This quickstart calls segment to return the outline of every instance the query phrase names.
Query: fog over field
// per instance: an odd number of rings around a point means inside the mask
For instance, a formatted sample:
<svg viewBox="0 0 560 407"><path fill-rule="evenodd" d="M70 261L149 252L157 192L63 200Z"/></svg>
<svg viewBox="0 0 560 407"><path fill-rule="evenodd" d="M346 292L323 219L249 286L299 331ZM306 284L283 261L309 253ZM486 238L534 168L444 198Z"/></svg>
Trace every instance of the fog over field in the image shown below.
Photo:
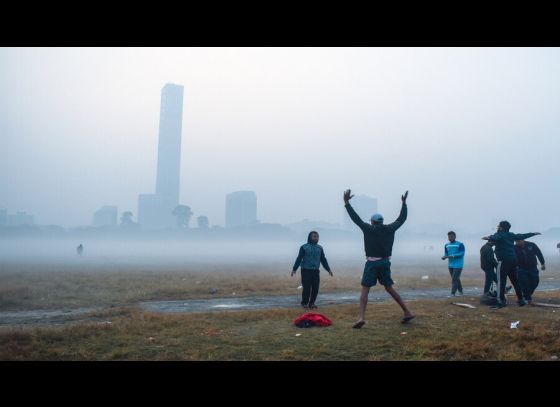
<svg viewBox="0 0 560 407"><path fill-rule="evenodd" d="M10 215L22 211L34 216L36 225L59 225L66 228L91 225L93 213L105 205L117 206L119 215L129 210L138 221L138 194L152 193L156 184L161 92L166 83L183 86L179 201L192 209L191 228L200 214L208 217L209 225L225 226L225 195L242 189L256 192L257 218L260 222L287 224L305 219L341 224L343 220L342 192L346 189L378 199L378 209L388 220L397 216L402 192L410 190L408 229L423 230L439 227L467 232L491 231L499 220L508 219L516 232L543 231L560 225L557 209L560 195L556 179L560 171L558 131L560 127L560 48L0 48L0 206Z"/></svg>
<svg viewBox="0 0 560 407"><path fill-rule="evenodd" d="M547 256L558 255L560 190L557 186L560 116L560 49L547 48L0 48L0 261L109 265L113 264L186 265L193 263L231 265L278 263L289 269L310 230L319 230L326 255L334 267L365 260L361 231L347 219L341 193L349 187L358 196L351 201L366 222L374 211L382 213L387 223L398 217L401 194L408 190L408 220L395 236L393 264L423 262L446 268L440 259L449 229L467 246L466 264L476 265L482 236L493 233L499 220L510 220L514 232L543 232L533 239ZM76 255L77 245L83 244L83 255Z"/></svg>

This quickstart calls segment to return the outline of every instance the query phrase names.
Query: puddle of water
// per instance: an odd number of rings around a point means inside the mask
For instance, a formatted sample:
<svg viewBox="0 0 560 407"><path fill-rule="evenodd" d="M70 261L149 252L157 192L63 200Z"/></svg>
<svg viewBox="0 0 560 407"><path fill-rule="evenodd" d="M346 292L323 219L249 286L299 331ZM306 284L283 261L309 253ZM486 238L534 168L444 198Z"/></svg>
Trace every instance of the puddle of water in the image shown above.
<svg viewBox="0 0 560 407"><path fill-rule="evenodd" d="M245 307L248 305L246 304L216 304L218 305L213 305L212 308L234 308Z"/></svg>

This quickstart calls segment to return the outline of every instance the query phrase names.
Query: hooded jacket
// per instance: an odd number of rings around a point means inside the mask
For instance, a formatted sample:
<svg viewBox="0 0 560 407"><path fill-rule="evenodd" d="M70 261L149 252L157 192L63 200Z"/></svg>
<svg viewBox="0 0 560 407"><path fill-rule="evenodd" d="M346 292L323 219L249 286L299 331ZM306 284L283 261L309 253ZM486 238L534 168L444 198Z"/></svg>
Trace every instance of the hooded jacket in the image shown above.
<svg viewBox="0 0 560 407"><path fill-rule="evenodd" d="M297 257L293 267L293 271L296 271L301 264L301 269L309 269L318 270L321 263L327 271L331 271L329 266L323 250L322 246L311 241L311 234L314 232L310 232L308 235L307 243L301 246Z"/></svg>

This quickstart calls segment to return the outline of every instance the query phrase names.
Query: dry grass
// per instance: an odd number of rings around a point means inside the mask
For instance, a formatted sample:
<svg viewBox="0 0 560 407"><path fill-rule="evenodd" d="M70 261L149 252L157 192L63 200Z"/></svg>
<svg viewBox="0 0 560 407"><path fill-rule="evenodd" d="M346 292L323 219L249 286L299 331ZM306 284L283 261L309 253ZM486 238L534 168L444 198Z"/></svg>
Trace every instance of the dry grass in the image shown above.
<svg viewBox="0 0 560 407"><path fill-rule="evenodd" d="M175 300L211 298L210 288L219 289L215 296L227 298L235 296L278 295L300 294L297 288L300 284L300 276L289 277L290 265L275 264L257 265L226 265L164 266L113 265L39 264L22 264L0 263L0 310L72 308L94 306L124 306L147 300ZM450 287L450 279L444 264L437 263L414 266L395 264L392 273L398 289L420 289ZM321 272L321 292L352 291L359 290L363 263L357 262L353 264L334 266L335 275L332 279L325 271ZM482 272L474 267L465 269L462 279L465 286L481 286ZM429 280L422 280L421 275L430 275Z"/></svg>
<svg viewBox="0 0 560 407"><path fill-rule="evenodd" d="M51 328L0 328L0 360L307 360L553 360L554 355L560 357L560 310L549 308L511 306L497 311L478 305L476 298L466 298L461 301L476 305L477 309L467 309L448 304L450 300L413 301L409 305L418 318L408 325L400 325L401 311L395 303L369 304L367 316L368 322L361 331L350 328L356 317L357 305L350 305L320 308L320 312L332 319L333 326L326 328L299 329L292 325L292 320L303 312L299 309L292 309L173 315L144 312L134 308L115 309L97 314L98 318L109 320L111 324L94 322ZM560 292L539 293L537 300L560 302ZM518 329L510 329L510 322L521 321Z"/></svg>

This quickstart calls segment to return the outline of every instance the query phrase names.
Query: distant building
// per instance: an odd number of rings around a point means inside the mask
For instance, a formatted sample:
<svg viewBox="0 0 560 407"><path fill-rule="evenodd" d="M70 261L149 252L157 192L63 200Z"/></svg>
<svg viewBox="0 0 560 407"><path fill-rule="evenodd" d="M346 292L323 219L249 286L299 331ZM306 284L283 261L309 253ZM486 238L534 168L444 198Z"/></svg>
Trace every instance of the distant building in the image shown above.
<svg viewBox="0 0 560 407"><path fill-rule="evenodd" d="M371 215L377 212L377 199L369 197L365 195L359 195L352 198L350 202L353 208L363 221L369 223ZM350 218L345 208L343 206L344 214L344 229L353 229L356 227L354 223Z"/></svg>
<svg viewBox="0 0 560 407"><path fill-rule="evenodd" d="M116 206L104 206L95 212L94 211L93 220L93 226L95 227L116 226L117 224L118 210Z"/></svg>
<svg viewBox="0 0 560 407"><path fill-rule="evenodd" d="M0 227L2 226L6 226L8 221L7 215L7 211L4 209L0 209Z"/></svg>
<svg viewBox="0 0 560 407"><path fill-rule="evenodd" d="M180 167L183 100L184 86L167 83L162 89L161 98L159 134L156 186L156 194L140 194L138 201L138 222L142 228L150 230L176 227L176 219L172 214L173 209L179 204L180 184Z"/></svg>
<svg viewBox="0 0 560 407"><path fill-rule="evenodd" d="M254 191L238 191L228 194L226 197L226 211L225 222L227 228L252 224L257 222L257 198Z"/></svg>
<svg viewBox="0 0 560 407"><path fill-rule="evenodd" d="M32 225L34 224L34 219L33 215L28 214L25 212L17 212L16 214L8 215L8 225L11 226Z"/></svg>

